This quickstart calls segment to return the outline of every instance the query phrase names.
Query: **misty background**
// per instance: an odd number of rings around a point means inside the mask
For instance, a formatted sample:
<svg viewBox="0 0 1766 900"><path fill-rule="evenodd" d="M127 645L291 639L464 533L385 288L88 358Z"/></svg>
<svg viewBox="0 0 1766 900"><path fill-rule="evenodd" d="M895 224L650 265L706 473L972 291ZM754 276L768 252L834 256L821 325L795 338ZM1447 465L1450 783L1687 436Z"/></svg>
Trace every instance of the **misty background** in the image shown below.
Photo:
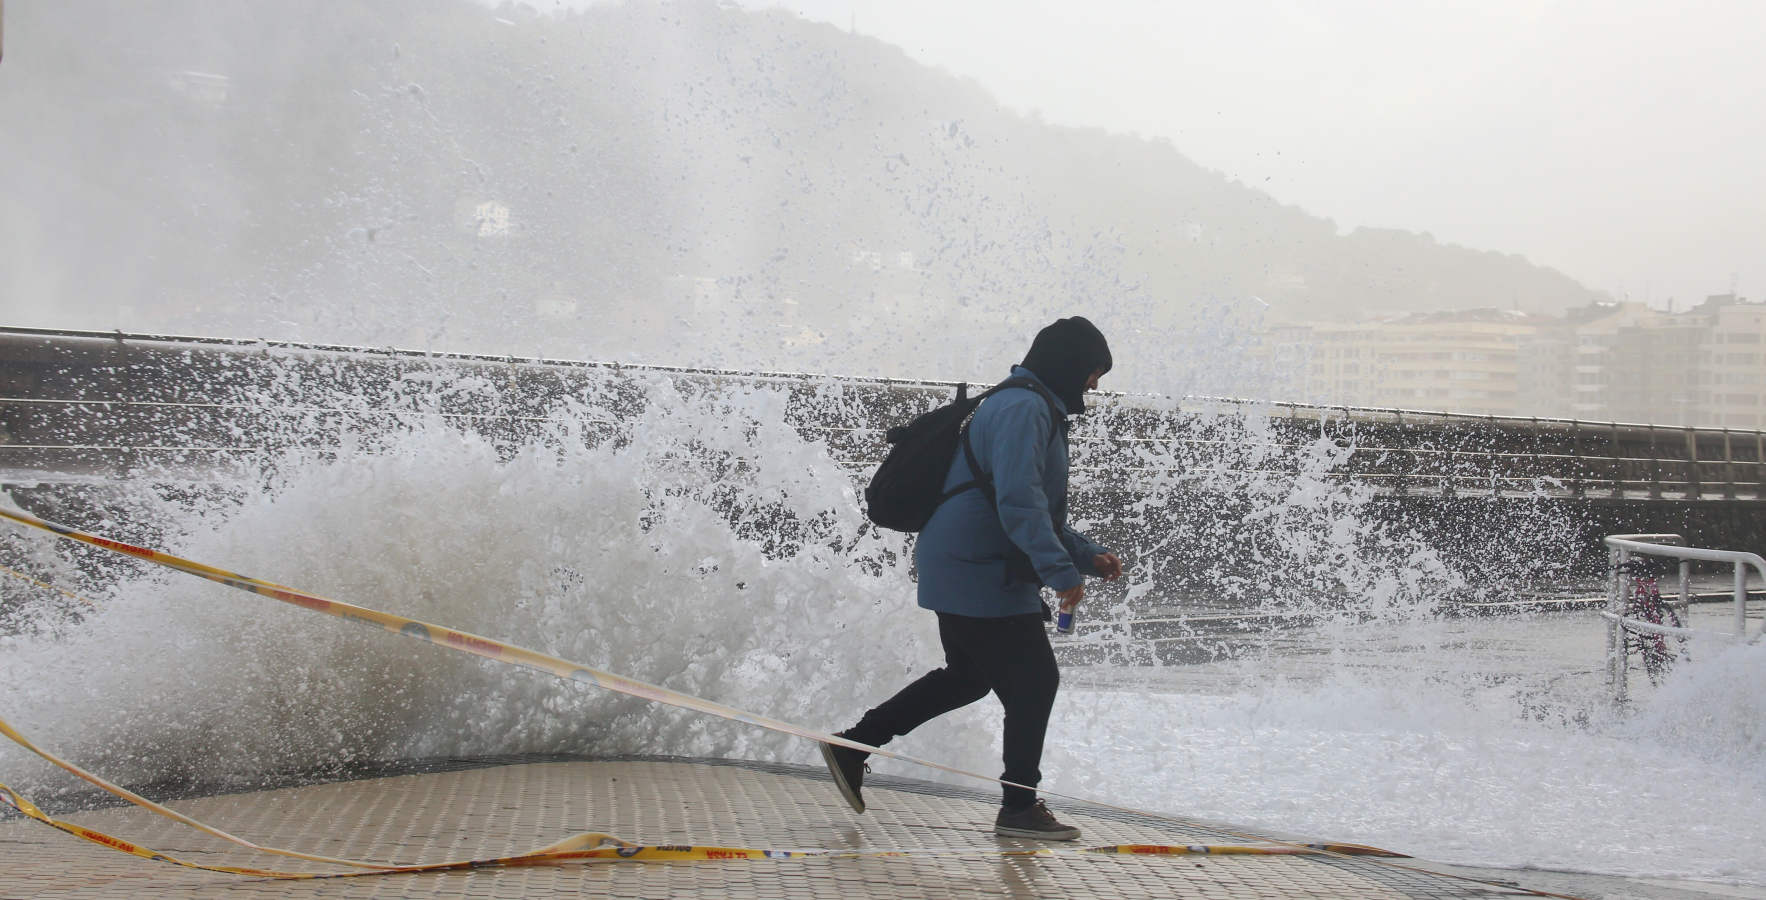
<svg viewBox="0 0 1766 900"><path fill-rule="evenodd" d="M1401 4L1372 0L1158 3L1141 0L1098 0L1090 3L944 4L926 0L779 0L779 5L901 45L914 58L977 80L1006 105L1056 122L1170 137L1186 156L1349 228L1374 226L1429 232L1442 241L1523 254L1618 299L1689 304L1733 287L1758 297L1766 271L1766 178L1757 161L1766 139L1766 117L1758 113L1766 80L1755 38L1766 30L1766 6L1746 0L1495 0Z"/></svg>
<svg viewBox="0 0 1766 900"><path fill-rule="evenodd" d="M1719 293L1700 334L1734 330L1712 310L1740 306L1766 255L1766 191L1759 190L1758 61L1728 44L1760 31L1757 6L1698 3L1669 18L1646 5L1484 4L1475 11L1348 2L1323 10L1271 2L1176 10L1157 4L965 6L825 0L777 7L706 2L496 6L470 0L390 0L361 4L12 2L0 79L0 308L11 325L212 335L694 366L980 380L998 378L1047 319L1079 313L1100 322L1118 351L1109 389L1506 413L1671 419L1700 386L1615 407L1615 347L1653 346L1653 327L1685 332L1692 305ZM1371 323L1368 371L1396 372L1406 355L1476 362L1427 370L1452 389L1343 372L1341 330ZM1757 409L1766 373L1756 357L1710 379L1754 379L1755 392L1697 414L1710 425ZM1467 311L1521 326L1416 336L1418 316L1437 323ZM1545 371L1592 334L1603 361Z"/></svg>

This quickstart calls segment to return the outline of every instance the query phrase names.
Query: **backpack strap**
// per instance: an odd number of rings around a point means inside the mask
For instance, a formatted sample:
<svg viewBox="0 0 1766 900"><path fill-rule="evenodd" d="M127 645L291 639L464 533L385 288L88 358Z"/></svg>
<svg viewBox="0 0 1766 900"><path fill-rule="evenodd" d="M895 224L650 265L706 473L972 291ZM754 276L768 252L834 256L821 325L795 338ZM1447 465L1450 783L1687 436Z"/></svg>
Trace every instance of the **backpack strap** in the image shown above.
<svg viewBox="0 0 1766 900"><path fill-rule="evenodd" d="M991 504L998 506L991 477L980 468L978 459L973 450L969 434L973 413L962 425L960 438L966 461L972 475L972 479L953 488L941 497L940 503L961 492L973 488L981 490ZM1032 390L1042 396L1049 408L1052 426L1058 431L1063 414L1056 398L1048 389L1032 379L1015 376L1001 382L977 398L977 410L980 401L999 391L1011 388L1023 388Z"/></svg>
<svg viewBox="0 0 1766 900"><path fill-rule="evenodd" d="M969 436L969 420L962 427L961 440L966 460L975 479L960 486L958 490L973 486L978 488L997 512L998 503L992 477L981 469ZM1013 544L1008 552L1003 582L1007 586L1019 581L1027 581L1041 586L1042 582L1029 555ZM1034 390L1043 397L1050 409L1052 431L1065 437L1062 429L1063 411L1052 392L1036 381L1021 377L1013 377L997 386L989 392L1015 387ZM1042 616L1044 621L1053 621L1054 615L1048 603L1042 602ZM1062 523L1054 519L1051 511L1051 523L1059 533Z"/></svg>

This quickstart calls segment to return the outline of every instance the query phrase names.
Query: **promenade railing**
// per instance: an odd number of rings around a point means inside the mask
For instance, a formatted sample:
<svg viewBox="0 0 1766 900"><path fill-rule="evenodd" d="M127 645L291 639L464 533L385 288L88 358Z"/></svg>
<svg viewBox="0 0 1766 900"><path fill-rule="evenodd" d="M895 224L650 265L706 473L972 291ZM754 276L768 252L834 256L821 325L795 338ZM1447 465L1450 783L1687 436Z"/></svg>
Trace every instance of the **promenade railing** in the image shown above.
<svg viewBox="0 0 1766 900"><path fill-rule="evenodd" d="M872 466L883 450L882 429L949 397L953 383L728 371L189 337L0 328L0 473L47 479L181 469L196 477L258 453L289 449L279 438L298 430L298 448L322 453L351 434L374 433L389 416L422 412L516 445L532 436L555 403L588 390L606 390L606 373L783 386L805 399L792 405L793 425L826 435L831 448L857 470ZM1245 412L1269 423L1253 441L1261 474L1300 464L1320 437L1351 450L1325 477L1358 481L1391 496L1634 499L1751 502L1766 499L1766 431L1475 415L1400 409L1317 406L1227 398L1106 395L1074 434L1076 464L1133 473L1148 459L1193 458L1186 465L1205 465L1218 454L1174 452L1171 444L1201 446L1216 439L1180 420L1187 414ZM833 413L815 399L830 385L854 400ZM452 393L441 388L452 377L470 378L485 389Z"/></svg>
<svg viewBox="0 0 1766 900"><path fill-rule="evenodd" d="M1750 568L1766 581L1766 559L1753 552L1688 547L1678 534L1631 534L1607 536L1604 541L1609 550L1610 571L1606 609L1599 614L1608 622L1607 653L1608 676L1615 701L1623 701L1628 697L1631 635L1677 639L1708 638L1738 642L1759 641L1766 628L1759 629L1750 637L1747 633L1748 572ZM1653 622L1637 617L1635 601L1643 579L1633 577L1638 556L1677 560L1677 592L1682 618L1690 611L1692 562L1701 561L1727 564L1732 569L1733 585L1731 624L1728 633Z"/></svg>

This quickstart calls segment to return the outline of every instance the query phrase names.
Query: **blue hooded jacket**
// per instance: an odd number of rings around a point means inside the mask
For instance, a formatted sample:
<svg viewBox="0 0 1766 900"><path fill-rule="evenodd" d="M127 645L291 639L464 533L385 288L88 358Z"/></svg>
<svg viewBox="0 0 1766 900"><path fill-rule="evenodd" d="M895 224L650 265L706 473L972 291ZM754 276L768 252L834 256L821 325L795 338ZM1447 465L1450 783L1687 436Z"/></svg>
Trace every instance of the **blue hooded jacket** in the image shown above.
<svg viewBox="0 0 1766 900"><path fill-rule="evenodd" d="M983 400L971 420L969 438L982 471L992 476L998 511L980 489L969 489L943 502L922 530L914 550L918 574L918 604L925 609L973 617L990 618L1042 612L1039 584L1008 580L1007 559L1013 544L1025 552L1045 585L1059 591L1081 584L1083 574L1096 574L1091 558L1108 551L1065 525L1068 493L1067 404L1055 398L1063 413L1057 420L1041 391L1010 387ZM952 463L944 485L946 491L974 478L961 448ZM1018 365L1011 373L1043 384L1031 370Z"/></svg>

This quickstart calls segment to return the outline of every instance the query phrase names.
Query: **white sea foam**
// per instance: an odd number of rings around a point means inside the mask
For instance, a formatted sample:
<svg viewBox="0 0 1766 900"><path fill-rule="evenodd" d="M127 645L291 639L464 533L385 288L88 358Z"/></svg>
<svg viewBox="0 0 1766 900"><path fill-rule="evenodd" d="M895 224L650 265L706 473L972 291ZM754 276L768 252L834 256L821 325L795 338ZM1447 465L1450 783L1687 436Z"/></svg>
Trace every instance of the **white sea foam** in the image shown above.
<svg viewBox="0 0 1766 900"><path fill-rule="evenodd" d="M1363 493L1316 477L1341 451L1320 443L1301 476L1211 483L1183 474L1157 487L1170 495L1230 487L1255 497L1259 514L1219 527L1256 535L1268 573L1233 574L1243 598L1282 596L1330 616L1315 639L1330 650L1299 665L1274 648L1222 666L1072 671L1057 709L1045 768L1052 790L1306 837L1359 841L1450 861L1766 883L1766 868L1738 850L1761 841L1760 648L1700 653L1629 720L1592 712L1586 683L1480 675L1456 660L1467 642L1521 643L1514 624L1445 625L1431 614L1439 592L1466 580L1414 537L1394 533L1361 511ZM646 403L615 425L608 398L581 397L555 415L548 439L513 452L438 424L399 429L322 461L286 462L276 485L224 510L157 507L177 554L324 595L470 631L812 727L837 729L939 660L930 616L913 609L901 539L861 529L850 479L820 443L785 426L781 391L691 388L660 377L639 385ZM0 644L6 716L49 748L118 781L136 783L305 769L330 763L539 751L723 756L813 762L804 742L534 675L178 575L144 571L114 583L84 623ZM997 708L990 700L936 723L897 745L901 751L988 773L997 769ZM20 789L53 797L72 781L6 747L0 766ZM1218 443L1224 453L1261 453L1245 439ZM48 536L27 538L39 559L53 558ZM1379 642L1380 666L1351 649ZM885 762L880 770L942 778Z"/></svg>
<svg viewBox="0 0 1766 900"><path fill-rule="evenodd" d="M1679 730L1669 738L1617 723L1578 726L1526 718L1510 689L1435 678L1399 681L1371 673L1341 672L1322 684L1270 682L1230 696L1084 692L1064 698L1048 766L1059 773L1051 784L1086 795L1140 799L1163 810L1319 839L1364 842L1434 859L1470 864L1766 883L1766 865L1746 849L1766 838L1760 800L1766 793L1758 736L1757 702L1736 702L1751 690L1744 682L1724 680L1694 706L1705 728L1698 738ZM1687 710L1665 695L1653 700L1641 718L1680 718ZM1753 730L1752 746L1736 746L1729 736ZM1684 676L1697 680L1705 667L1693 665Z"/></svg>
<svg viewBox="0 0 1766 900"><path fill-rule="evenodd" d="M1106 512L1148 532L1128 553L1133 601L1157 598L1165 560L1221 604L1305 611L1326 617L1301 662L1271 647L1231 667L1070 671L1055 717L1046 769L1052 788L1120 803L1463 861L1766 882L1761 847L1763 676L1759 648L1701 651L1629 719L1599 715L1584 678L1515 678L1554 652L1594 664L1599 636L1567 649L1526 644L1529 623L1477 622L1471 639L1434 617L1447 593L1500 589L1576 535L1542 509L1520 542L1489 540L1483 569L1446 556L1395 518L1370 514L1371 491L1322 477L1348 450L1322 435L1291 454L1259 418L1226 412L1175 417L1186 443L1141 442L1139 500ZM735 208L756 224L685 257L674 248L701 240L700 204L645 228L650 209L600 209L609 197L581 179L580 126L538 117L510 132L504 91L487 110L468 88L506 79L500 58L397 52L354 82L314 127L377 130L329 203L341 215L316 232L290 219L272 233L301 252L285 260L244 259L252 279L183 314L142 317L110 307L85 324L347 343L912 377L999 377L1040 321L1080 312L1109 332L1119 365L1106 386L1179 395L1258 396L1272 379L1247 351L1250 285L1220 284L1220 298L1147 294L1110 233L1051 251L1047 217L1008 201L1024 176L979 177L968 157L935 140L916 156L900 198L943 198L922 232L967 247L934 285L879 304L874 291L810 285L798 305L796 264L720 268L712 261L751 235L792 233L800 215L764 180ZM357 435L330 460L280 459L269 491L250 485L237 506L196 506L160 499L150 485L126 484L70 524L124 537L160 533L172 552L344 600L469 630L804 725L838 728L939 659L930 615L913 610L902 540L861 530L848 479L821 444L786 427L781 391L696 392L656 379L637 418L597 394L555 411L550 440L516 452L424 420L388 435ZM0 638L0 713L49 748L120 782L303 770L333 762L540 751L706 755L813 761L803 742L547 679L185 577L60 548L50 536L7 533L5 558L38 576L97 595L99 610L7 580L7 597L33 597ZM639 257L654 251L713 278L720 293L749 281L761 297L702 304L646 287L624 300L612 262L581 231L583 202L621 223ZM997 707L985 701L900 742L901 750L988 773L997 767ZM485 240L414 212L466 190L474 203L502 189L532 197L513 211L527 240ZM650 105L677 119L703 88L692 59L723 57L704 30L669 63L632 44L666 101ZM787 172L800 148L714 110L686 114L685 127L758 152ZM7 745L0 759L6 782L40 798L71 789L71 780ZM361 397L324 397L294 368L269 382L260 406L361 406ZM1475 643L1527 646L1531 657L1478 671L1463 660ZM456 397L490 390L485 382L418 374L401 387ZM187 260L166 254L167 268L206 272L230 231ZM570 60L517 65L535 83L573 77ZM238 43L241 58L295 58L277 44ZM806 123L849 115L806 94ZM671 183L686 173L663 156L644 178ZM451 73L458 85L409 82L424 65ZM1343 649L1366 641L1379 626L1379 663ZM233 169L214 181L246 188L263 175ZM638 140L667 140L668 129L640 118ZM841 205L850 191L833 185L811 199ZM459 160L469 156L480 183L461 187ZM537 272L558 296L533 303ZM739 94L777 86L733 81Z"/></svg>
<svg viewBox="0 0 1766 900"><path fill-rule="evenodd" d="M781 531L743 537L730 523L793 517L801 523L854 503L846 478L821 449L783 432L765 394L736 394L655 411L633 426L647 441L564 452L535 446L503 460L487 442L445 430L408 433L384 448L298 468L275 492L251 496L222 520L179 522L187 536L179 554L308 591L478 633L769 714L828 726L824 711L855 708L867 696L854 672L894 681L924 663L927 623L901 616L901 586L814 542L770 559L761 546ZM334 759L385 759L530 751L778 756L785 739L563 684L179 575L145 572L115 586L96 616L58 637L14 638L0 657L14 722L71 757L123 781L307 767ZM902 542L844 532L837 524L806 537L846 546ZM772 453L754 454L756 436Z"/></svg>

